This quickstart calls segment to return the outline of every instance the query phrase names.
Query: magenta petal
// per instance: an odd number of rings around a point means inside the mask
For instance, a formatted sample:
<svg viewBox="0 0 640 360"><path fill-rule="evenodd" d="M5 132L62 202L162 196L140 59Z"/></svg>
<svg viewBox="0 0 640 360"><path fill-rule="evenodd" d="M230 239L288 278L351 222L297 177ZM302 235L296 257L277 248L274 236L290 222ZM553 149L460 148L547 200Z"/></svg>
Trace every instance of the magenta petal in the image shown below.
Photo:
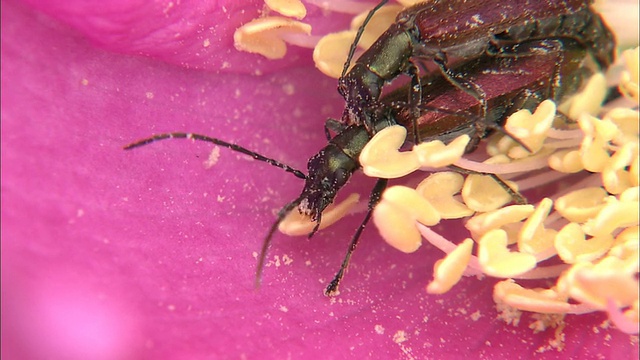
<svg viewBox="0 0 640 360"><path fill-rule="evenodd" d="M554 338L553 330L534 335L524 321L517 329L498 321L491 297L493 280L466 279L447 296L428 296L425 291L435 260L443 255L428 245L412 255L402 254L385 245L371 226L355 256L338 298L330 300L321 291L337 269L349 239L362 215L352 216L310 240L276 235L260 291L253 288L257 251L276 210L299 193L302 183L291 175L221 148L219 162L209 169L203 165L212 147L177 139L126 152L121 146L152 133L171 131L198 132L237 142L303 169L307 158L325 143L321 125L326 117L341 115L341 101L335 91L335 81L323 77L312 66L291 68L260 77L234 73L218 74L171 65L166 62L105 51L56 20L14 0L2 1L2 357L17 359L64 358L68 359L331 358L360 358L533 357ZM605 317L601 314L567 318L565 355L575 358L603 357L636 359L638 345L616 330L599 328ZM359 176L354 187L366 193L372 182ZM243 58L232 47L224 51L231 58Z"/></svg>

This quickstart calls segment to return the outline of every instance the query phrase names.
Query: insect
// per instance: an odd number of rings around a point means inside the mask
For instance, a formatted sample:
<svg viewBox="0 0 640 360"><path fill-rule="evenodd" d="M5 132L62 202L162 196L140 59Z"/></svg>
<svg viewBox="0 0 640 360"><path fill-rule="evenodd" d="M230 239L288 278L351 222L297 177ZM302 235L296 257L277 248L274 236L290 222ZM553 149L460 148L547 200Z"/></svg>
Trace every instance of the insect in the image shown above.
<svg viewBox="0 0 640 360"><path fill-rule="evenodd" d="M577 89L583 76L578 76L586 53L583 47L574 41L547 40L538 42L512 46L509 50L514 52L523 51L529 55L504 57L484 56L457 66L453 71L466 77L483 91L488 111L482 119L478 115L479 102L453 85L442 75L436 74L422 81L424 99L418 108L421 116L418 120L413 117L415 105L406 102L406 88L383 97L382 101L385 105L372 120L376 131L395 124L400 124L409 127L414 123L418 124L422 138L449 140L460 134L470 134L474 140L466 151L472 151L479 140L486 135L487 129L499 128L505 117L522 107L531 108L544 99L551 97L556 99ZM259 284L267 253L276 229L288 212L295 209L308 216L316 224L310 236L315 232L320 224L323 210L333 202L337 193L360 167L359 154L372 137L365 125L343 125L327 145L309 160L306 174L276 160L263 156L241 146L203 135L180 133L169 133L156 135L124 146L128 150L168 138L186 138L213 143L247 155L285 170L306 181L300 196L287 204L280 210L263 243L259 259L255 283ZM352 238L345 257L337 274L324 292L328 295L335 295L353 252L374 208L387 184L387 179L379 179L371 193L367 213Z"/></svg>
<svg viewBox="0 0 640 360"><path fill-rule="evenodd" d="M405 10L398 15L395 21L355 63L349 71L349 65L357 44L367 22L379 8L388 1L384 0L372 10L359 30L338 83L338 90L347 103L341 119L344 124L364 124L372 132L376 109L384 106L379 99L385 84L403 74L410 75L412 85L409 89L409 100L414 105L419 105L422 100L418 65L430 61L434 62L443 76L449 81L481 102L484 101L479 89L450 70L450 58L469 60L485 54L506 54L512 45L532 41L555 38L565 38L574 39L591 52L597 63L605 69L613 62L615 42L612 33L605 25L599 15L590 8L591 0L537 0L515 1L485 0L480 1L456 0L433 0L418 4ZM414 133L414 140L418 141L417 134Z"/></svg>

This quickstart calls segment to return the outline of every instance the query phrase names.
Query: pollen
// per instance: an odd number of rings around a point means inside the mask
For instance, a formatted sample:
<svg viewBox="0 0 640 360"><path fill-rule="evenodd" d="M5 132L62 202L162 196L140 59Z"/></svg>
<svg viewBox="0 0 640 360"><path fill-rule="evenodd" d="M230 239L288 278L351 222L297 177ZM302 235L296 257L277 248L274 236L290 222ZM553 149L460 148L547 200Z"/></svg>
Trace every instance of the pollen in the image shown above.
<svg viewBox="0 0 640 360"><path fill-rule="evenodd" d="M472 254L473 240L469 238L466 239L444 258L436 262L434 266L434 279L427 287L427 292L431 294L442 294L450 290L461 278L468 264Z"/></svg>
<svg viewBox="0 0 640 360"><path fill-rule="evenodd" d="M632 50L627 50L622 53L626 63L626 70L622 72L619 88L620 92L623 94L629 99L633 101L637 104L639 101L639 63L640 59L639 48L637 47Z"/></svg>
<svg viewBox="0 0 640 360"><path fill-rule="evenodd" d="M265 0L265 4L271 9L279 13L284 16L291 17L299 19L303 19L306 15L306 9L303 3L299 0Z"/></svg>
<svg viewBox="0 0 640 360"><path fill-rule="evenodd" d="M453 172L439 172L431 175L424 180L416 187L416 191L424 198L429 201L438 212L443 219L454 219L461 218L473 215L474 211L470 209L454 196L461 191L464 179L461 174Z"/></svg>
<svg viewBox="0 0 640 360"><path fill-rule="evenodd" d="M255 19L237 29L234 34L234 44L237 50L253 53L257 53L262 55L269 59L280 59L284 57L287 51L287 46L285 41L286 35L297 34L310 35L312 27L308 24L282 17L270 16L261 18Z"/></svg>
<svg viewBox="0 0 640 360"><path fill-rule="evenodd" d="M398 125L394 125L377 132L364 148L359 158L364 173L368 176L388 179L402 177L417 170L420 166L417 155L412 151L404 152L398 151L404 143L406 138L407 132L405 127Z"/></svg>

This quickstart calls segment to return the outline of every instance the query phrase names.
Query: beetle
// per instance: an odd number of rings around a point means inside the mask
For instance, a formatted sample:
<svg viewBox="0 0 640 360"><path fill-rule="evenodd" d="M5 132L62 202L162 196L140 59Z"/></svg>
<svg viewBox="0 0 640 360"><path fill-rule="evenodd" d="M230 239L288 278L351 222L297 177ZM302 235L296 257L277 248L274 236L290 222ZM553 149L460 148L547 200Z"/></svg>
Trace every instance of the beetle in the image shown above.
<svg viewBox="0 0 640 360"><path fill-rule="evenodd" d="M551 97L556 100L575 91L584 79L581 69L586 53L581 45L571 40L546 40L538 42L512 46L509 50L514 52L525 51L527 56L500 57L486 56L461 64L454 69L457 74L462 74L481 89L488 109L483 118L478 115L479 104L473 97L457 88L439 73L423 80L424 100L418 107L421 117L417 119L413 118L415 105L402 100L408 91L405 87L382 98L384 105L374 113L373 122L376 131L397 124L409 127L416 123L423 139L440 139L446 142L461 134L470 134L473 140L466 151L473 151L480 139L486 136L488 130L499 127L507 116L523 107L531 109L544 99ZM310 236L316 231L321 221L322 211L333 202L337 193L360 167L359 154L373 136L363 123L343 126L324 148L309 159L306 174L276 160L263 156L241 146L203 135L183 133L172 133L158 134L123 147L128 150L168 138L186 138L213 143L251 156L256 159L283 169L306 181L300 196L282 207L264 240L258 262L255 285L259 285L267 253L276 229L288 212L296 209L317 223ZM352 238L345 257L337 274L324 293L329 296L337 294L339 284L346 270L353 252L374 208L387 184L387 179L378 179L370 196L367 214Z"/></svg>
<svg viewBox="0 0 640 360"><path fill-rule="evenodd" d="M347 102L341 120L344 124L364 124L370 131L374 131L372 115L376 107L384 106L379 100L384 86L404 73L411 77L409 100L417 106L422 100L419 71L416 64L432 60L444 76L455 85L479 100L483 101L479 88L452 73L449 64L449 58L469 60L484 54L510 56L508 49L515 44L551 38L567 38L575 40L591 52L597 63L605 70L613 61L615 52L615 41L612 33L606 26L600 16L591 9L592 0L532 0L512 1L490 0L433 0L418 4L404 10L397 16L396 20L355 62L352 68L348 70L358 41L369 19L388 0L383 0L369 14L360 28L352 45L341 76L338 81L338 90ZM414 141L419 141L418 134L414 133Z"/></svg>

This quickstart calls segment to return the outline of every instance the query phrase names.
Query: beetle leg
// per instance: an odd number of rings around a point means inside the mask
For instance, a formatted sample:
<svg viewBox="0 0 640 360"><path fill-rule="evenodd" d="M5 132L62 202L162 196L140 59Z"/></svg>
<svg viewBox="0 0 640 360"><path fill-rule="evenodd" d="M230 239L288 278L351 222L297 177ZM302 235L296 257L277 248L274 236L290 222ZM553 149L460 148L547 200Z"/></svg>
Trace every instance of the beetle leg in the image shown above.
<svg viewBox="0 0 640 360"><path fill-rule="evenodd" d="M333 296L338 295L338 287L348 267L352 254L356 248L362 232L371 218L373 210L380 200L382 193L387 186L388 179L378 179L370 195L367 214L358 228L352 238L345 257L339 269L334 278L330 283L325 290L325 295L330 297Z"/></svg>
<svg viewBox="0 0 640 360"><path fill-rule="evenodd" d="M450 165L449 168L459 173L469 175L478 175L489 176L495 180L511 197L515 203L519 205L523 205L528 204L527 199L516 190L512 188L503 180L497 175L492 173L486 173L462 168L455 165Z"/></svg>
<svg viewBox="0 0 640 360"><path fill-rule="evenodd" d="M339 133L343 131L347 126L341 122L337 120L332 118L328 118L325 123L324 126L324 130L327 141L330 141L332 137L331 136L330 131L333 131L335 133Z"/></svg>
<svg viewBox="0 0 640 360"><path fill-rule="evenodd" d="M415 145L416 144L420 143L420 139L419 134L417 120L420 116L420 106L422 98L422 86L418 67L411 60L407 68L407 72L411 79L410 89L408 98L408 102L410 106L410 110L412 114L413 141Z"/></svg>
<svg viewBox="0 0 640 360"><path fill-rule="evenodd" d="M479 116L483 118L486 117L487 105L485 92L481 87L465 78L467 74L463 72L455 72L447 67L445 59L434 58L434 62L438 65L440 71L449 82L470 96L477 100L480 104L480 112Z"/></svg>

